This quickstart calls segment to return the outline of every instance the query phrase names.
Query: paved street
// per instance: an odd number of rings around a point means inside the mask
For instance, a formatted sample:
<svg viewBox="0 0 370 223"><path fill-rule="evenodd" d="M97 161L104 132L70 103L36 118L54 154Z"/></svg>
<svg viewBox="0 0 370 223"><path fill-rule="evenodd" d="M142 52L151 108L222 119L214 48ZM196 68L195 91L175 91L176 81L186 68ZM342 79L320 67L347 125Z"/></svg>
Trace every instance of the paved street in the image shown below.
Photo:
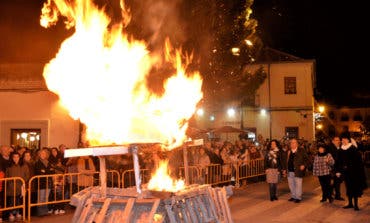
<svg viewBox="0 0 370 223"><path fill-rule="evenodd" d="M296 222L303 223L370 223L370 189L366 190L364 195L359 200L359 205L360 211L355 211L352 209L342 209L347 201L339 201L335 200L332 204L328 203L320 203L321 196L321 192L317 178L312 176L306 176L303 181L303 189L304 193L302 202L298 204L287 201L290 197L286 179L279 186L279 200L271 202L268 195L268 189L267 184L263 182L250 184L243 188L234 190L234 195L228 199L234 223L259 223L263 222L284 223ZM32 222L39 223L65 223L70 222L73 216L73 209L68 209L66 214L62 216L32 217ZM367 169L368 181L368 185L370 185L370 169ZM342 191L345 195L345 189L342 183Z"/></svg>

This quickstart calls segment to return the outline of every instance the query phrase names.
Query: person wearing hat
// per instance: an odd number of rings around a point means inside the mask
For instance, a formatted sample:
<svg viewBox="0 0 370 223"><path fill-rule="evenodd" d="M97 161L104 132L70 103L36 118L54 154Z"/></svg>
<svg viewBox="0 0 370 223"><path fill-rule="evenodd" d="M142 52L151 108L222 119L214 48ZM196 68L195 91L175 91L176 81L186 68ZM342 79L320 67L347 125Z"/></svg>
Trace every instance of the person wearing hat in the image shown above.
<svg viewBox="0 0 370 223"><path fill-rule="evenodd" d="M335 162L331 154L327 152L326 146L324 144L320 144L316 147L318 147L318 153L315 155L313 165L313 175L318 177L320 184L322 192L322 198L319 202L324 202L328 200L331 204L333 201L332 192L330 183L331 179L330 173L333 166Z"/></svg>
<svg viewBox="0 0 370 223"><path fill-rule="evenodd" d="M355 211L359 211L358 202L358 198L362 196L363 190L367 188L366 181L365 171L364 166L361 155L355 146L351 142L351 138L349 132L343 132L340 136L342 144L341 149L338 154L338 161L336 167L336 173L337 177L343 176L346 188L346 194L348 198L348 204L342 208L346 209L350 208L354 208Z"/></svg>

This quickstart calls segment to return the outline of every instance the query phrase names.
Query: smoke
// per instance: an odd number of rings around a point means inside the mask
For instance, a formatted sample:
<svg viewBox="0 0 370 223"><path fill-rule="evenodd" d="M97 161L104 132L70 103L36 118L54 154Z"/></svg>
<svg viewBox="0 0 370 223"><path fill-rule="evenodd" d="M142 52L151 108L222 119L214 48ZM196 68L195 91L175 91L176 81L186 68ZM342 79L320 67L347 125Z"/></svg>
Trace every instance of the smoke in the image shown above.
<svg viewBox="0 0 370 223"><path fill-rule="evenodd" d="M131 32L140 39L144 39L148 44L152 51L162 51L166 38L170 38L171 43L177 48L177 45L182 43L187 39L183 29L185 26L184 22L181 18L180 15L182 0L142 0L140 1L128 1L127 3L131 9L132 19L128 29Z"/></svg>

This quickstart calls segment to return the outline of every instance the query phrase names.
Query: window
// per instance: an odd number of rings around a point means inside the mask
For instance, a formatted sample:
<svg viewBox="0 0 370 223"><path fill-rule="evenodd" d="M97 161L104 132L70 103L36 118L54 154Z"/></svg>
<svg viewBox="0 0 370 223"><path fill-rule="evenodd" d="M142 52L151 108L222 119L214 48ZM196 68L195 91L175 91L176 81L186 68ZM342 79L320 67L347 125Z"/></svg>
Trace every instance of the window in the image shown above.
<svg viewBox="0 0 370 223"><path fill-rule="evenodd" d="M330 111L328 115L331 120L335 120L336 116L335 118L335 113L332 111Z"/></svg>
<svg viewBox="0 0 370 223"><path fill-rule="evenodd" d="M27 147L30 149L38 149L40 148L41 136L40 138L41 133L41 129L11 129L11 145L13 145L23 147Z"/></svg>
<svg viewBox="0 0 370 223"><path fill-rule="evenodd" d="M349 121L349 117L348 113L343 112L341 115L341 121Z"/></svg>
<svg viewBox="0 0 370 223"><path fill-rule="evenodd" d="M353 120L356 121L363 121L363 119L359 110L357 110L354 115Z"/></svg>
<svg viewBox="0 0 370 223"><path fill-rule="evenodd" d="M290 139L294 138L298 139L298 127L285 127L285 133L286 137Z"/></svg>
<svg viewBox="0 0 370 223"><path fill-rule="evenodd" d="M296 77L284 77L284 84L285 94L295 94L297 93L296 84Z"/></svg>

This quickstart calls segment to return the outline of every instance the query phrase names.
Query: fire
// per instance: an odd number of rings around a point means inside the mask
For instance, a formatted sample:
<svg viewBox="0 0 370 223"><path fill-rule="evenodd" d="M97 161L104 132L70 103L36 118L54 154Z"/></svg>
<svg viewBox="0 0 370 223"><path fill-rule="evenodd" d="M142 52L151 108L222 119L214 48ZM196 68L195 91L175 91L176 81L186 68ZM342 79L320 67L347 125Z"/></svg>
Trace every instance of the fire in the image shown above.
<svg viewBox="0 0 370 223"><path fill-rule="evenodd" d="M151 178L148 184L148 189L158 191L163 191L176 192L180 190L185 188L185 182L182 180L177 180L175 181L169 176L168 171L168 160L164 161L160 161L159 166L155 173Z"/></svg>
<svg viewBox="0 0 370 223"><path fill-rule="evenodd" d="M75 28L75 33L63 42L55 58L45 65L43 74L49 90L59 95L61 104L69 111L71 117L79 120L86 125L86 133L85 137L91 145L124 144L139 142L146 143L158 142L173 147L181 145L186 139L185 132L188 126L188 121L195 112L197 104L203 96L201 91L202 81L199 72L185 73L189 60L183 61L181 51L171 49L170 45L166 43L165 57L149 52L145 42L129 38L124 29L130 17L121 0L122 24L111 25L109 17L89 0L49 0L43 6L40 24L45 27L55 24L60 16L66 19L66 28ZM164 82L164 93L160 95L152 92L147 86L147 78L150 70L163 60L173 65L176 72Z"/></svg>

